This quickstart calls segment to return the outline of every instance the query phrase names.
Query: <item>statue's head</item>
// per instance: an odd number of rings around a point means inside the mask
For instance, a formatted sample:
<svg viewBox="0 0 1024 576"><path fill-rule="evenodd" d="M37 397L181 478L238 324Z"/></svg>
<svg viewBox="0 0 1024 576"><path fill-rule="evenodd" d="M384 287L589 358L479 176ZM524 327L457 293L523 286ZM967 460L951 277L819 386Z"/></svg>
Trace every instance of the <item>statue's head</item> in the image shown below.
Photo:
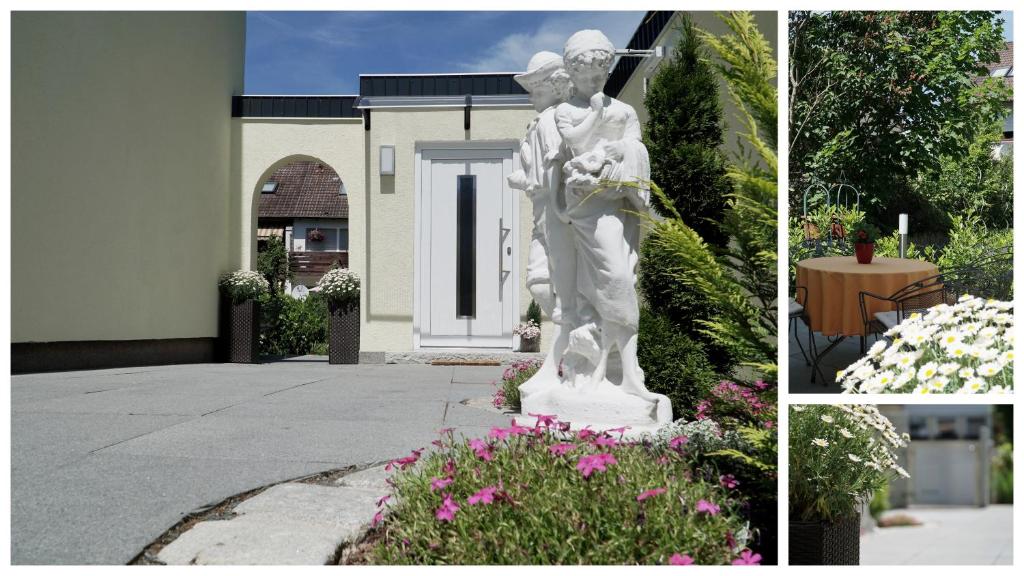
<svg viewBox="0 0 1024 576"><path fill-rule="evenodd" d="M514 79L527 90L534 108L539 112L568 99L571 87L569 76L564 69L562 57L552 52L542 51L534 55L529 62L527 72L515 76Z"/></svg>
<svg viewBox="0 0 1024 576"><path fill-rule="evenodd" d="M588 97L602 90L606 81L614 59L615 51L613 44L603 33L597 30L581 30L572 35L567 41L564 48L564 65L573 83L581 95Z"/></svg>

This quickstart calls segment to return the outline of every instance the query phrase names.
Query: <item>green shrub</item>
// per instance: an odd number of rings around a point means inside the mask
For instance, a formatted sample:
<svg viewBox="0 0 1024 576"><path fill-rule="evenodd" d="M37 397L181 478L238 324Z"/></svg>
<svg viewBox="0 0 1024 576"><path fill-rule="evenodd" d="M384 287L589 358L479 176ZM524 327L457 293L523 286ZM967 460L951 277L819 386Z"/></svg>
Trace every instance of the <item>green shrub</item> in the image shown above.
<svg viewBox="0 0 1024 576"><path fill-rule="evenodd" d="M541 317L542 313L540 306L533 300L531 300L526 313L526 320L527 322L531 320L535 322L539 327L542 321Z"/></svg>
<svg viewBox="0 0 1024 576"><path fill-rule="evenodd" d="M641 308L638 338L638 358L645 375L645 384L650 391L668 396L672 403L675 418L692 419L699 403L721 378L705 353L702 345L680 330L667 317L652 312L646 308Z"/></svg>
<svg viewBox="0 0 1024 576"><path fill-rule="evenodd" d="M715 318L719 311L714 301L704 296L700 290L681 283L672 268L675 263L674 256L663 248L658 237L662 232L654 227L641 246L641 256L638 268L638 284L646 305L654 313L672 323L676 332L687 337L691 342L698 343L706 349L715 369L725 373L736 363L728 348L719 344L704 332L700 320L706 321ZM643 330L643 321L641 321L641 333Z"/></svg>
<svg viewBox="0 0 1024 576"><path fill-rule="evenodd" d="M688 559L697 564L757 563L761 557L748 549L749 532L740 511L743 506L719 478L705 479L686 460L684 447L661 449L638 443L624 443L607 433L563 433L541 425L530 428L514 425L509 428L494 428L488 438L456 441L449 430L439 443L441 449L420 459L420 450L391 464L406 469L393 477L395 500L385 505L381 540L371 554L370 561L382 564L666 564ZM555 428L559 422L542 419Z"/></svg>
<svg viewBox="0 0 1024 576"><path fill-rule="evenodd" d="M517 361L511 364L503 373L502 379L492 401L495 407L500 409L505 408L518 412L521 408L521 403L519 387L537 372L541 364L540 360L530 359Z"/></svg>
<svg viewBox="0 0 1024 576"><path fill-rule="evenodd" d="M295 299L288 295L273 293L264 298L262 309L261 353L268 355L303 355L322 350L326 353L328 334L328 316L325 297L313 292L304 300Z"/></svg>
<svg viewBox="0 0 1024 576"><path fill-rule="evenodd" d="M1006 504L1013 504L1013 446L1012 442L1005 442L998 445L993 456L992 471L993 499L995 503Z"/></svg>
<svg viewBox="0 0 1024 576"><path fill-rule="evenodd" d="M266 242L266 247L257 254L257 270L265 277L273 291L283 292L285 281L294 278L288 263L288 254L283 239L277 236L271 236Z"/></svg>
<svg viewBox="0 0 1024 576"><path fill-rule="evenodd" d="M886 483L874 492L869 503L869 512L873 519L877 522L881 516L885 511L889 510L891 506L889 498L889 484Z"/></svg>

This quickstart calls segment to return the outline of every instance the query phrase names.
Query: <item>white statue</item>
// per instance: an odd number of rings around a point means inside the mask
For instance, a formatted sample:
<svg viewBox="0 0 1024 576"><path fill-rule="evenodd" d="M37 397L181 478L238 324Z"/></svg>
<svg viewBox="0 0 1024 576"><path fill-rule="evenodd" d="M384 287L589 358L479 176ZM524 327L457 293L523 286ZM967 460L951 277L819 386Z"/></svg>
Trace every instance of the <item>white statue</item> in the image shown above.
<svg viewBox="0 0 1024 576"><path fill-rule="evenodd" d="M523 411L553 414L578 426L631 426L637 432L671 421L671 406L667 397L647 391L637 357L639 306L636 291L636 266L638 259L640 215L649 212L649 191L643 187L650 173L647 151L641 141L640 126L634 108L602 93L614 56L614 46L600 31L583 30L570 37L565 46L564 65L573 85L573 96L553 109L553 119L561 140L557 161L562 162L561 185L547 187L545 236L551 281L556 297L553 317L560 329L546 363L562 367L552 376L550 369L521 386Z"/></svg>

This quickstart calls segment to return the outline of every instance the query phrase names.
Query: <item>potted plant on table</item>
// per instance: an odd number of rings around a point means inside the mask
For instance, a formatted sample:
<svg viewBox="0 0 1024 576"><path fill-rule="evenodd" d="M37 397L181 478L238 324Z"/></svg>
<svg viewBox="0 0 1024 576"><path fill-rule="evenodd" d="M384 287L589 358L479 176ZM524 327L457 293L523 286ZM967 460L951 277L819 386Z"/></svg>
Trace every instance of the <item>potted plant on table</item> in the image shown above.
<svg viewBox="0 0 1024 576"><path fill-rule="evenodd" d="M860 225L855 234L854 241L855 252L858 263L863 264L870 264L873 257L875 242L879 234L877 228L865 222Z"/></svg>
<svg viewBox="0 0 1024 576"><path fill-rule="evenodd" d="M317 284L319 291L326 297L330 316L329 329L329 363L334 364L358 364L360 341L360 318L359 305L360 283L358 275L349 269L334 267L324 274Z"/></svg>
<svg viewBox="0 0 1024 576"><path fill-rule="evenodd" d="M220 278L219 288L223 298L221 328L222 338L226 338L225 346L229 363L259 363L260 298L269 291L269 283L263 275L256 271L239 270L224 275Z"/></svg>
<svg viewBox="0 0 1024 576"><path fill-rule="evenodd" d="M897 463L896 450L907 446L910 436L898 434L890 421L872 405L793 405L790 412L789 527L789 560L791 565L818 565L859 564L860 510L864 503L869 502L873 493L887 486L889 482L897 477L909 478L909 474Z"/></svg>

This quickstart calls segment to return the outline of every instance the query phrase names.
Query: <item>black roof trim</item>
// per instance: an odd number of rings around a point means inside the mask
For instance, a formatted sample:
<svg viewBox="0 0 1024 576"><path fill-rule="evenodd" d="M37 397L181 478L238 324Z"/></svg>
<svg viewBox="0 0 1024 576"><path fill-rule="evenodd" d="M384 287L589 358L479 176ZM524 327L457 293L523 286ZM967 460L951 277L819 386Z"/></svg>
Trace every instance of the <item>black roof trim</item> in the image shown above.
<svg viewBox="0 0 1024 576"><path fill-rule="evenodd" d="M354 107L359 96L276 96L242 95L232 97L232 117L269 117L324 118L362 118L362 112Z"/></svg>
<svg viewBox="0 0 1024 576"><path fill-rule="evenodd" d="M526 94L525 89L513 80L514 73L501 73L497 74L466 74L420 75L399 74L393 75L360 75L360 96L365 97L398 96L463 96L507 95Z"/></svg>
<svg viewBox="0 0 1024 576"><path fill-rule="evenodd" d="M626 49L647 50L651 48L655 40L662 32L675 13L674 11L649 11L631 38ZM634 57L620 57L610 75L605 87L605 93L613 97L617 97L619 93L640 64L643 59Z"/></svg>

